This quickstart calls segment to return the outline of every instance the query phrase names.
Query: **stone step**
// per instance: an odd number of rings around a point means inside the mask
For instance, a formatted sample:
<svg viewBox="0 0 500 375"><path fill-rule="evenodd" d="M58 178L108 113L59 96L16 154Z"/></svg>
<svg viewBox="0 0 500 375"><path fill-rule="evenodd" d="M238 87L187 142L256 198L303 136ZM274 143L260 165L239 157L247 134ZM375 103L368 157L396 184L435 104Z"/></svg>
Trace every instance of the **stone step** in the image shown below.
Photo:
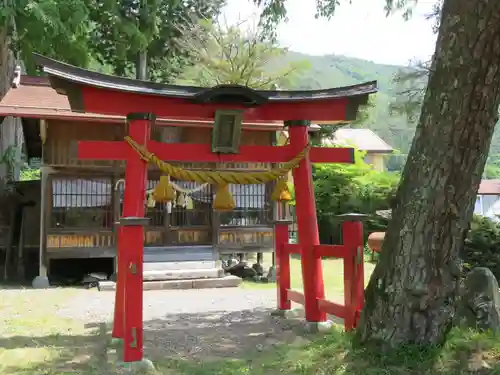
<svg viewBox="0 0 500 375"><path fill-rule="evenodd" d="M181 280L185 279L187 280L207 278L218 278L223 274L223 270L220 268L211 268L209 269L197 269L165 270L158 270L144 271L143 276L144 281L153 281L176 280Z"/></svg>
<svg viewBox="0 0 500 375"><path fill-rule="evenodd" d="M192 270L207 269L220 268L219 262L213 261L197 261L177 262L174 261L170 262L144 262L143 268L144 272L149 271L156 271L179 270Z"/></svg>
<svg viewBox="0 0 500 375"><path fill-rule="evenodd" d="M161 290L184 289L222 288L237 287L243 282L240 278L233 276L225 276L223 277L204 279L182 280L152 281L145 281L143 284L143 290ZM116 283L109 281L103 281L98 283L98 291L114 291L116 288Z"/></svg>

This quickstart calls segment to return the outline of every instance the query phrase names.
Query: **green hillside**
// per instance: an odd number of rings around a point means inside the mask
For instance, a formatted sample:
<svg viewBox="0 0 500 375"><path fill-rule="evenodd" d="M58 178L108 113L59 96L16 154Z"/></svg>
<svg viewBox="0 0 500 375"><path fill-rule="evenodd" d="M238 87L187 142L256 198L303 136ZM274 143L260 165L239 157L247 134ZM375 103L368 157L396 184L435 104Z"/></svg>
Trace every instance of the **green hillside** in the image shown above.
<svg viewBox="0 0 500 375"><path fill-rule="evenodd" d="M310 56L295 52L289 52L280 63L285 64L295 61L309 61L310 69L302 73L294 83L296 89L315 89L349 85L374 80L378 82L379 91L374 98L374 107L369 110L369 116L367 120L358 125L375 131L387 142L393 147L406 153L410 144L415 129L402 117L389 115L389 105L395 95L396 89L393 79L396 73L405 68L398 66L378 64L370 61L337 55Z"/></svg>
<svg viewBox="0 0 500 375"><path fill-rule="evenodd" d="M310 69L302 73L294 83L294 88L311 89L326 88L354 84L374 80L378 81L379 90L374 99L374 106L369 109L368 119L354 126L372 129L389 144L403 155L396 155L389 160L390 168L401 168L404 156L408 152L414 133L414 126L408 123L407 119L402 116L390 115L389 104L394 101L397 91L397 87L393 80L394 76L405 67L379 64L369 61L360 59L334 55L320 56L310 56L290 51L283 59L281 63L285 64L294 61L309 61ZM493 136L485 176L489 178L500 178L500 132L497 128Z"/></svg>
<svg viewBox="0 0 500 375"><path fill-rule="evenodd" d="M295 52L289 52L283 59L287 62L308 60L311 65L311 69L303 74L301 81L297 83L303 88L308 89L313 89L323 87L327 87L347 85L373 80L377 80L381 91L385 93L390 93L393 87L392 82L392 77L401 67L390 65L384 65L365 60L337 55L311 56Z"/></svg>

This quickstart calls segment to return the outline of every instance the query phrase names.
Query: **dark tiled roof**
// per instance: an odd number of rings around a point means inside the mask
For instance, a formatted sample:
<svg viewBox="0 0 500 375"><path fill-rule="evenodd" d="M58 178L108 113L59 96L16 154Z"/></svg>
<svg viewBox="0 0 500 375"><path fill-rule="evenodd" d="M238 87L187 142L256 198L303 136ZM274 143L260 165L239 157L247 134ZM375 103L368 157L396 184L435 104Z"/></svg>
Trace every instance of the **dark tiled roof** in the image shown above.
<svg viewBox="0 0 500 375"><path fill-rule="evenodd" d="M20 85L16 88L11 88L0 102L0 116L9 116L42 119L57 119L79 121L122 122L126 119L122 116L106 115L91 113L86 113L72 112L67 96L59 95L55 90L51 88L48 79L43 77L38 77L22 76ZM189 126L209 127L212 126L213 121L199 119L166 119L160 118L155 121L159 124L171 124ZM283 129L283 123L279 121L275 122L260 122L244 123L243 127L247 129L264 130L273 131Z"/></svg>

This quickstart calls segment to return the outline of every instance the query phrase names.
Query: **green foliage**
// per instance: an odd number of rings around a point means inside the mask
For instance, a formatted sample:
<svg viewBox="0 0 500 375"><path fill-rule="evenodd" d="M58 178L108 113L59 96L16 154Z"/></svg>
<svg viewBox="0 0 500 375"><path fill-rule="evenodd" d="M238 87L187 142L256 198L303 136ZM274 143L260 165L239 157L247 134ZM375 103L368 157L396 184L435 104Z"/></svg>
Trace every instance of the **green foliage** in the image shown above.
<svg viewBox="0 0 500 375"><path fill-rule="evenodd" d="M391 114L395 114L405 116L411 124L415 124L418 122L426 88L429 71L430 62L419 63L414 67L400 69L393 79L396 86L396 94L389 106Z"/></svg>
<svg viewBox="0 0 500 375"><path fill-rule="evenodd" d="M255 4L262 8L261 19L261 23L266 29L273 30L282 21L287 19L286 0L252 0ZM381 5L388 15L397 10L401 12L403 18L407 20L407 19L411 18L413 8L416 4L418 0L381 0ZM336 8L342 4L347 5L351 4L353 0L315 0L316 4L316 18L322 18L331 19L334 15ZM439 2L438 10L440 8L441 0Z"/></svg>
<svg viewBox="0 0 500 375"><path fill-rule="evenodd" d="M306 61L295 61L277 67L276 62L286 54L286 50L279 47L264 29L260 28L243 30L242 25L232 26L225 26L204 21L190 33L184 35L183 46L187 54L193 57L196 64L185 70L179 81L184 84L193 84L201 86L212 86L222 84L239 84L258 89L269 89L277 86L281 88L292 88L297 77L300 73L308 69L310 64Z"/></svg>
<svg viewBox="0 0 500 375"><path fill-rule="evenodd" d="M370 98L369 105L362 108L355 123L349 126L371 129L385 141L404 155L408 152L415 129L414 124L409 121L405 114L391 111L390 104L394 101L399 89L398 85L393 79L403 67L380 64L360 59L334 55L316 56L309 56L294 52L289 52L278 61L282 67L291 62L307 60L310 64L310 69L300 71L294 81L294 89L302 89L307 90L351 85L372 80L377 80L379 91ZM394 165L400 166L404 164L399 162L405 158L399 156ZM330 134L332 130L324 128L326 132Z"/></svg>
<svg viewBox="0 0 500 375"><path fill-rule="evenodd" d="M500 179L500 167L496 165L487 164L485 167L485 169L483 175L483 179Z"/></svg>
<svg viewBox="0 0 500 375"><path fill-rule="evenodd" d="M26 167L21 170L20 180L23 181L40 180L41 177L39 168L34 168Z"/></svg>
<svg viewBox="0 0 500 375"><path fill-rule="evenodd" d="M136 71L136 62L140 53L146 52L149 70L148 78L155 81L169 82L179 74L184 66L190 63L190 54L183 47L183 37L191 32L202 19L212 19L218 15L221 8L224 4L224 0L188 0L184 1L174 0L86 0L89 6L92 23L91 46L93 53L101 64L111 66L115 74L126 76L133 76Z"/></svg>
<svg viewBox="0 0 500 375"><path fill-rule="evenodd" d="M381 173L373 170L371 166L363 161L364 153L356 150L356 163L351 165L333 164L315 166L313 173L320 235L322 243L335 243L339 241L340 228L338 221L332 216L347 213L360 213L373 215L366 223L365 228L366 233L385 228L386 224L385 220L374 215L376 210L389 209L389 202L399 182L399 175L392 173Z"/></svg>
<svg viewBox="0 0 500 375"><path fill-rule="evenodd" d="M143 0L17 0L0 10L0 21L10 27L13 38L13 48L25 63L29 74L37 73L32 57L32 52L37 52L68 63L82 67L95 66L95 62L99 62L98 70L109 71L126 77L134 74L139 52L146 51L151 80L171 81L191 61L179 42L183 35L202 19L211 19L217 16L224 3L224 0Z"/></svg>
<svg viewBox="0 0 500 375"><path fill-rule="evenodd" d="M474 215L471 224L467 237L465 241L465 245L460 256L463 262L463 276L475 267L487 267L492 271L498 280L500 280L500 223L495 222L488 218L476 215ZM388 223L381 220L377 222L371 222L369 232L371 228L378 231L385 231ZM377 228L373 227L374 224L380 226ZM378 186L375 182L374 186Z"/></svg>
<svg viewBox="0 0 500 375"><path fill-rule="evenodd" d="M500 279L500 224L493 221L487 218L474 215L468 236L465 242L465 246L461 257L464 262L464 273L469 271L475 267L489 267L499 281Z"/></svg>
<svg viewBox="0 0 500 375"><path fill-rule="evenodd" d="M89 64L88 35L88 19L89 15L85 0L14 0L10 5L0 11L0 21L11 28L10 32L13 37L13 49L25 63L28 74L36 74L36 68L32 58L32 52L37 52L79 66L85 67Z"/></svg>
<svg viewBox="0 0 500 375"><path fill-rule="evenodd" d="M17 145L9 145L6 149L0 158L0 165L6 165L6 181L9 182L14 181L15 177L15 173L16 168L25 164L23 154L22 156L21 151Z"/></svg>

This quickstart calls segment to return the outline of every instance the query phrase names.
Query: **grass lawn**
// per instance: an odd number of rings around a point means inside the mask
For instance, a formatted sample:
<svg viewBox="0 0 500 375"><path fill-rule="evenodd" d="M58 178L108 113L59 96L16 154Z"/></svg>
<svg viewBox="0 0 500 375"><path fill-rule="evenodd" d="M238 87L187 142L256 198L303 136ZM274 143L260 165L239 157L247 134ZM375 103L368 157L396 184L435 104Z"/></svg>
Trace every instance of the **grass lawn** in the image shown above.
<svg viewBox="0 0 500 375"><path fill-rule="evenodd" d="M375 348L356 348L352 346L350 336L337 330L325 336L316 338L305 344L300 341L296 344L280 346L274 350L256 354L251 358L210 363L193 363L189 361L165 361L159 364L160 374L193 375L276 375L280 374L295 375L438 375L483 375L500 373L500 339L490 334L481 334L470 331L453 331L446 345L442 348L422 350L411 348L402 348L394 351L387 355L383 355ZM485 363L486 368L478 370Z"/></svg>
<svg viewBox="0 0 500 375"><path fill-rule="evenodd" d="M103 350L109 342L105 326L88 327L76 320L62 319L55 314L56 310L76 292L71 289L55 289L36 292L31 290L0 289L0 375L55 375L78 374L104 374L106 363Z"/></svg>
<svg viewBox="0 0 500 375"><path fill-rule="evenodd" d="M249 351L238 358L198 362L189 357L181 359L164 356L152 359L157 367L156 375L276 375L280 374L297 375L398 375L409 374L413 375L436 374L446 375L487 374L500 374L500 338L488 333L483 334L455 330L444 348L423 350L402 348L387 355L380 355L377 349L353 347L349 336L337 329L326 335L306 335L298 333L294 343L284 345L276 343L271 350L259 350ZM54 313L78 293L95 293L91 291L77 291L69 289L59 289L40 291L0 290L0 375L119 375L124 373L115 367L115 356L111 348L109 328L102 324L87 326L75 319L61 319ZM471 373L470 368L481 364L484 360L491 368L485 371Z"/></svg>
<svg viewBox="0 0 500 375"><path fill-rule="evenodd" d="M344 290L343 269L343 259L325 259L322 261L323 267L323 275L326 297L334 299L342 298ZM291 269L291 279L292 289L299 291L303 291L301 264L300 259L296 259L292 258L290 267ZM273 283L267 283L269 284L244 281L241 286L243 288L274 288L277 286ZM365 262L365 286L368 282L371 274L376 264Z"/></svg>

